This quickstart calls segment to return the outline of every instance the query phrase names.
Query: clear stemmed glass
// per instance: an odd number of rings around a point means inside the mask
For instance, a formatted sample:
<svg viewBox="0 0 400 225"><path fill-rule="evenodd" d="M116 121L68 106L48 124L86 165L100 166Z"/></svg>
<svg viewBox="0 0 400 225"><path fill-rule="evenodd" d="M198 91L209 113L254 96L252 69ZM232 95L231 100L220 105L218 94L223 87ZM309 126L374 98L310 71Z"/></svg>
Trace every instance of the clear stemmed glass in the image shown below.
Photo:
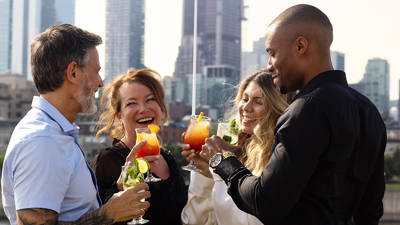
<svg viewBox="0 0 400 225"><path fill-rule="evenodd" d="M144 181L144 176L141 172L137 173L136 177L132 178L131 175L130 176L132 170L134 170L136 169L132 167L135 166L135 162L133 165L129 166L122 166L122 170L123 186L124 190L125 190L129 187L133 186L137 184L145 182ZM127 223L128 225L141 224L145 224L149 222L149 220L145 219L141 216L140 217L132 219L132 221L130 221ZM144 198L140 201L144 202ZM137 171L140 169L136 168Z"/></svg>
<svg viewBox="0 0 400 225"><path fill-rule="evenodd" d="M135 129L136 133L136 143L137 143L143 140L147 140L146 144L138 150L137 155L136 153L136 158L140 158L146 156L155 155L159 155L160 153L160 149L156 133L152 133L148 127L145 127L141 128L137 128ZM153 176L149 169L147 173L146 182L156 182L161 181L161 179Z"/></svg>
<svg viewBox="0 0 400 225"><path fill-rule="evenodd" d="M189 144L191 149L194 149L197 154L201 151L202 147L205 143L205 139L210 136L209 135L209 128L211 119L208 117L202 116L199 122L199 115L192 115L191 118L190 123L185 133L184 138L184 142L185 144ZM182 169L190 171L194 171L198 172L200 171L195 165L193 161L192 161L187 165L182 167Z"/></svg>
<svg viewBox="0 0 400 225"><path fill-rule="evenodd" d="M217 136L218 136L226 142L233 145L237 144L238 140L238 132L235 121L228 122L230 121L227 120L220 120L218 121Z"/></svg>

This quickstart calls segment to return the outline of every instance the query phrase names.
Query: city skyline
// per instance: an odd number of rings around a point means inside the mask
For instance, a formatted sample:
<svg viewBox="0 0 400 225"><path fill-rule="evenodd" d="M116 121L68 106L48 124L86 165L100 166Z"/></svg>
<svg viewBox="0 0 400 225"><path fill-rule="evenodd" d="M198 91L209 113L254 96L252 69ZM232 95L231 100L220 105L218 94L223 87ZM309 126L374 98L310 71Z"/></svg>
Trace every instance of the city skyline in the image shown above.
<svg viewBox="0 0 400 225"><path fill-rule="evenodd" d="M364 75L368 60L374 58L380 58L388 60L390 67L390 99L398 99L398 81L400 77L400 59L397 55L400 48L400 31L397 27L400 23L400 15L395 11L400 7L400 3L395 0L375 1L369 0L365 1L357 0L351 2L341 0L333 2L302 1L304 3L311 4L319 8L327 14L334 26L334 39L331 50L345 53L345 66L349 83L358 83ZM178 48L181 42L182 26L182 0L172 1L146 0L145 21L145 65L156 70L161 74L171 76L175 68L175 61L178 54ZM244 4L248 6L245 12L247 19L243 26L242 50L249 51L252 46L252 42L264 36L266 26L283 10L293 5L301 3L298 1L246 0ZM105 7L103 1L83 0L76 0L76 24L81 27L90 31L95 32L104 37L104 15ZM104 50L104 44L98 48L101 55Z"/></svg>

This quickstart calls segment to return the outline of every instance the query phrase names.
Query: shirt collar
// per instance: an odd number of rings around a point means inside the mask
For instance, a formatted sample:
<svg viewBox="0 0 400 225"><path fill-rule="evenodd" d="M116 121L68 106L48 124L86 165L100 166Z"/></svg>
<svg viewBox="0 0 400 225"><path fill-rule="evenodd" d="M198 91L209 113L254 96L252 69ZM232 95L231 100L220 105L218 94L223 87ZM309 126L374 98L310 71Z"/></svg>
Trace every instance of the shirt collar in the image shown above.
<svg viewBox="0 0 400 225"><path fill-rule="evenodd" d="M304 88L300 90L300 92L296 95L292 101L292 102L296 100L296 99L309 93L316 89L318 87L325 83L337 83L337 84L346 86L348 85L347 83L346 76L345 72L338 70L329 70L331 71L326 71L319 74L306 84Z"/></svg>
<svg viewBox="0 0 400 225"><path fill-rule="evenodd" d="M79 131L79 127L74 123L70 123L52 104L42 97L38 96L34 96L33 98L32 105L33 108L37 108L41 110L47 114L50 118L59 124L62 129L65 133L69 133L73 135L77 135Z"/></svg>

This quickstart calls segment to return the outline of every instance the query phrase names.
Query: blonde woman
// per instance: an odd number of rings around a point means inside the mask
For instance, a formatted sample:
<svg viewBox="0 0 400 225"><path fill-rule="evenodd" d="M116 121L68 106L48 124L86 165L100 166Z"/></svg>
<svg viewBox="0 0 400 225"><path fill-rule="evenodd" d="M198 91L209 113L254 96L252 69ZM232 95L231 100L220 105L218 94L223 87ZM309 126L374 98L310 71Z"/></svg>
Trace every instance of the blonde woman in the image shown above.
<svg viewBox="0 0 400 225"><path fill-rule="evenodd" d="M275 124L278 118L286 108L287 104L284 97L274 85L271 75L264 71L261 71L249 76L241 82L235 101L238 111L239 136L237 156L240 160L253 174L257 176L261 174L271 155L271 150ZM182 212L181 220L183 224L212 224L227 225L262 224L257 218L238 209L232 199L227 192L227 187L223 180L217 174L210 172L208 162L194 153L194 150L190 149L186 144L183 149L182 154L188 161L193 160L198 168L201 169L201 173L191 172L191 179L189 187L188 201Z"/></svg>
<svg viewBox="0 0 400 225"><path fill-rule="evenodd" d="M149 69L135 70L131 69L125 74L123 74L116 78L106 87L102 97L101 104L102 112L99 123L101 126L97 135L104 133L113 140L113 145L101 150L94 160L93 167L97 178L100 196L105 203L113 194L118 191L117 181L121 172L121 166L125 164L125 161L132 148L136 145L136 135L135 128L146 127L150 124L160 125L168 120L168 114L164 98L164 92L160 80L160 76L154 71ZM187 199L187 191L183 179L172 155L165 149L161 147L160 155L154 156L145 156L151 166L151 172L163 181L148 184L151 194L150 207L143 217L150 220L149 224L180 224L180 217L181 211L185 204Z"/></svg>

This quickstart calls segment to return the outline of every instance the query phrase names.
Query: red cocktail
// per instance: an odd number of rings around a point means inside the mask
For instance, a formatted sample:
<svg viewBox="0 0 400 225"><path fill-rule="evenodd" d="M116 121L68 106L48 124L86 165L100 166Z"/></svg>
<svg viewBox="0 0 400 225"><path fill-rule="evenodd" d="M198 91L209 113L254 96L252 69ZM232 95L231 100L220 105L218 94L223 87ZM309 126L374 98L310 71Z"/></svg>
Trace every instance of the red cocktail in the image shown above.
<svg viewBox="0 0 400 225"><path fill-rule="evenodd" d="M185 133L184 140L184 144L189 144L191 149L193 149L197 152L202 151L202 145L206 144L205 143L205 139L209 137L210 118L202 116L202 112L199 116L192 116L191 119L189 126ZM199 171L199 170L192 161L192 162L187 165L188 166L184 166L181 168L187 170L192 171Z"/></svg>
<svg viewBox="0 0 400 225"><path fill-rule="evenodd" d="M136 128L136 139L137 143L143 140L147 140L147 142L144 146L139 149L136 155L136 158L140 158L146 156L152 155L156 155L160 154L160 148L158 142L156 133L151 133L149 129L147 128Z"/></svg>

